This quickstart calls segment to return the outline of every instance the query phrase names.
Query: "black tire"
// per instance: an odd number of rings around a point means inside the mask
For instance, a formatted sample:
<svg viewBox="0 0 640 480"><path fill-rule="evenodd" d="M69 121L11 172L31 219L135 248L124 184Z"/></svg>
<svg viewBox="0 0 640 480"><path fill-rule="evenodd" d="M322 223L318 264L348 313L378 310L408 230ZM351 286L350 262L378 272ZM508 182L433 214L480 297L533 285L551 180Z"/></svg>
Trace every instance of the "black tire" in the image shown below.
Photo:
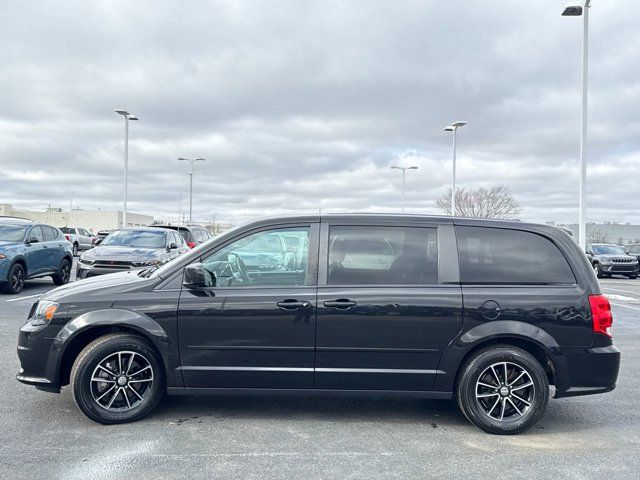
<svg viewBox="0 0 640 480"><path fill-rule="evenodd" d="M71 263L68 258L64 258L61 263L57 274L52 275L52 277L54 284L60 286L68 283L70 279L71 275L71 267L72 269Z"/></svg>
<svg viewBox="0 0 640 480"><path fill-rule="evenodd" d="M595 274L596 274L597 278L602 278L605 276L602 271L599 263L595 263L593 266Z"/></svg>
<svg viewBox="0 0 640 480"><path fill-rule="evenodd" d="M72 254L74 257L78 256L79 251L79 247L77 243L74 243L72 247Z"/></svg>
<svg viewBox="0 0 640 480"><path fill-rule="evenodd" d="M84 348L77 357L71 370L70 381L76 405L90 419L103 424L115 424L137 421L150 413L164 396L166 390L164 370L161 360L147 341L136 335L121 333L115 333L99 337ZM106 359L115 357L113 361L117 361L119 351L122 355L121 363L140 368L146 362L151 369L151 381L146 383L129 383L122 387L116 380L123 376L124 368L122 364L113 381L107 380L110 375L98 367L99 364L117 366L117 364L104 363ZM128 364L128 355L133 353L138 363ZM106 382L95 382L91 379L102 375ZM133 394L132 387L139 391L139 400ZM131 375L140 382L141 376ZM102 394L106 395L99 404ZM132 403L127 410L126 404ZM150 372L146 369L145 377ZM112 404L104 405L111 400ZM114 368L108 368L111 372ZM119 409L118 404L123 410Z"/></svg>
<svg viewBox="0 0 640 480"><path fill-rule="evenodd" d="M629 275L628 278L631 279L636 279L638 278L638 274L632 274L634 275Z"/></svg>
<svg viewBox="0 0 640 480"><path fill-rule="evenodd" d="M507 345L497 345L479 351L466 359L461 368L456 390L456 396L460 408L469 421L488 433L497 434L515 434L523 432L535 425L544 413L548 404L549 390L548 380L543 368L536 358L524 350ZM500 379L504 377L505 368L507 372L507 383L513 382L512 386L503 388ZM504 370L500 365L500 370L490 371L496 364L505 365ZM488 388L482 385L486 384L493 387L494 382L498 388ZM515 380L522 371L527 375ZM532 384L528 387L523 387L528 383ZM477 398L478 394L484 398ZM489 410L493 404L494 409Z"/></svg>
<svg viewBox="0 0 640 480"><path fill-rule="evenodd" d="M23 290L26 277L26 273L24 267L19 263L14 263L11 267L8 273L6 281L2 285L2 292L10 294L18 294Z"/></svg>

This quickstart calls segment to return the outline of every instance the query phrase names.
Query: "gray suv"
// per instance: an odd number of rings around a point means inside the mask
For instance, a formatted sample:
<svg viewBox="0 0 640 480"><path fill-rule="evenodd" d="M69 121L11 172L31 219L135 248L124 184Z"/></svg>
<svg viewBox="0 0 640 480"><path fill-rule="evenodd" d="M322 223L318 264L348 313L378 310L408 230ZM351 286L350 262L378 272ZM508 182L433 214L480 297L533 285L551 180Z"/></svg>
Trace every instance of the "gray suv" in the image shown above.
<svg viewBox="0 0 640 480"><path fill-rule="evenodd" d="M78 255L79 251L87 250L93 247L93 235L87 230L83 228L73 227L61 227L60 230L64 233L65 237L72 245L74 257Z"/></svg>
<svg viewBox="0 0 640 480"><path fill-rule="evenodd" d="M631 279L637 278L639 266L638 259L634 256L628 254L623 247L614 244L595 243L587 245L586 253L598 278L601 278L615 274L624 275Z"/></svg>

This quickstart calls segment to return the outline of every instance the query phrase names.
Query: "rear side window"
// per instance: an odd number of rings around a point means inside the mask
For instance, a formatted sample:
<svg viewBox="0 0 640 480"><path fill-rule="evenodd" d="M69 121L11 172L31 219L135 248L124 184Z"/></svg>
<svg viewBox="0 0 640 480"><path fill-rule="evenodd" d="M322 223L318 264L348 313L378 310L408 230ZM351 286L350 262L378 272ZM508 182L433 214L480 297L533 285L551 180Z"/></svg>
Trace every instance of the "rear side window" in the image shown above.
<svg viewBox="0 0 640 480"><path fill-rule="evenodd" d="M56 230L50 227L46 226L41 226L42 231L44 236L44 241L54 241L57 237L58 235Z"/></svg>
<svg viewBox="0 0 640 480"><path fill-rule="evenodd" d="M328 285L420 285L437 283L437 230L433 228L391 227L365 227L338 226L330 228L328 268L327 279Z"/></svg>
<svg viewBox="0 0 640 480"><path fill-rule="evenodd" d="M183 237L186 242L194 242L195 240L193 235L189 230L185 229L179 229L178 231L181 236Z"/></svg>
<svg viewBox="0 0 640 480"><path fill-rule="evenodd" d="M455 227L458 246L461 282L469 284L574 284L576 280L567 261L556 245L546 238L534 233L516 230L479 227Z"/></svg>
<svg viewBox="0 0 640 480"><path fill-rule="evenodd" d="M61 231L66 234L75 234L75 230L74 228L66 227L61 227Z"/></svg>

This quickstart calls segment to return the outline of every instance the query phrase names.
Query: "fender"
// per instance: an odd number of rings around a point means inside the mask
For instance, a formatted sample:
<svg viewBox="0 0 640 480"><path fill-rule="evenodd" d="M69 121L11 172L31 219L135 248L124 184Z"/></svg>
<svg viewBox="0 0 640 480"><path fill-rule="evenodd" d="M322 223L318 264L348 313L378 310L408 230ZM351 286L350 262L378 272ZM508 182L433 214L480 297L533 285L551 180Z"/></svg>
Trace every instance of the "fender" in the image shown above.
<svg viewBox="0 0 640 480"><path fill-rule="evenodd" d="M555 369L559 368L558 357L562 355L562 349L551 335L539 327L524 322L509 320L500 320L480 324L470 329L454 340L444 352L439 362L438 370L445 372L436 376L435 389L439 391L452 391L455 387L455 382L458 370L466 354L474 348L488 341L503 338L516 338L531 342L542 348L551 358Z"/></svg>
<svg viewBox="0 0 640 480"><path fill-rule="evenodd" d="M168 385L173 383L171 376L173 371L179 366L179 362L177 346L158 323L150 317L137 312L121 309L102 309L84 313L66 323L53 340L47 364L56 370L48 373L48 378L54 378L59 381L60 364L66 350L75 337L97 326L120 326L129 328L138 332L143 336L149 339L160 353L161 358L165 366ZM182 386L182 379L178 378L178 383Z"/></svg>

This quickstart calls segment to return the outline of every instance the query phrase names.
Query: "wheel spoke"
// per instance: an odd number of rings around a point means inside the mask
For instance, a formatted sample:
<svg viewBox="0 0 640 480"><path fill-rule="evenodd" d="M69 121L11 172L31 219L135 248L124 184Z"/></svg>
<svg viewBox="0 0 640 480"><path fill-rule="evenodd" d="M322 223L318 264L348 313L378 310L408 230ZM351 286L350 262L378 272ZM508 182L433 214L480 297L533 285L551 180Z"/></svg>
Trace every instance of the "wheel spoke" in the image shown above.
<svg viewBox="0 0 640 480"><path fill-rule="evenodd" d="M106 378L97 377L95 377L90 380L94 382L107 383L115 383L115 380L111 380Z"/></svg>
<svg viewBox="0 0 640 480"><path fill-rule="evenodd" d="M512 396L516 398L519 401L523 402L527 407L531 406L531 403L512 392Z"/></svg>
<svg viewBox="0 0 640 480"><path fill-rule="evenodd" d="M131 380L127 383L140 383L147 382L151 382L154 380L151 378L147 379Z"/></svg>
<svg viewBox="0 0 640 480"><path fill-rule="evenodd" d="M152 366L148 365L147 366L136 372L131 374L130 376L132 377L136 376L145 371L152 368L150 367Z"/></svg>
<svg viewBox="0 0 640 480"><path fill-rule="evenodd" d="M518 386L511 389L512 392L515 391L523 389L533 385L533 381L532 383L531 381L524 384Z"/></svg>
<svg viewBox="0 0 640 480"><path fill-rule="evenodd" d="M131 368L136 354L134 353L132 353L129 360L128 365L126 370L125 375L129 375L129 372Z"/></svg>
<svg viewBox="0 0 640 480"><path fill-rule="evenodd" d="M499 386L497 385L493 385L489 384L479 381L476 383L481 386L483 386L489 388L495 389Z"/></svg>
<svg viewBox="0 0 640 480"><path fill-rule="evenodd" d="M506 403L505 399L502 399L502 405L501 409L500 418L498 418L502 421L503 420L505 411Z"/></svg>
<svg viewBox="0 0 640 480"><path fill-rule="evenodd" d="M128 386L129 389L141 400L143 400L143 397L137 392L133 386Z"/></svg>
<svg viewBox="0 0 640 480"><path fill-rule="evenodd" d="M117 374L111 370L101 365L98 366L98 367L106 372L110 375L115 377Z"/></svg>
<svg viewBox="0 0 640 480"><path fill-rule="evenodd" d="M486 394L479 394L475 396L478 398L486 398L490 397L497 396L500 394L498 393L488 393Z"/></svg>
<svg viewBox="0 0 640 480"><path fill-rule="evenodd" d="M510 401L509 402L515 409L520 416L524 415L523 414L521 411L509 397L506 397L506 401Z"/></svg>
<svg viewBox="0 0 640 480"><path fill-rule="evenodd" d="M487 413L490 417L491 415L491 414L495 408L499 403L500 402L500 398L498 398L491 408Z"/></svg>
<svg viewBox="0 0 640 480"><path fill-rule="evenodd" d="M501 385L501 382L499 377L493 365L492 364L491 369L492 371L495 378L496 378L497 384L497 385Z"/></svg>
<svg viewBox="0 0 640 480"><path fill-rule="evenodd" d="M101 396L96 399L96 402L98 402L103 398L110 392L115 388L117 388L116 385L112 385L111 387L104 392Z"/></svg>
<svg viewBox="0 0 640 480"><path fill-rule="evenodd" d="M503 365L504 365L504 384L507 385L508 383L508 369L506 361Z"/></svg>
<svg viewBox="0 0 640 480"><path fill-rule="evenodd" d="M513 385L521 378L527 373L523 370L512 382L508 383L508 386L512 386Z"/></svg>
<svg viewBox="0 0 640 480"><path fill-rule="evenodd" d="M123 395L126 401L128 408L131 408L131 404L128 397L127 390L126 388L121 388L122 392Z"/></svg>
<svg viewBox="0 0 640 480"><path fill-rule="evenodd" d="M118 373L121 374L123 373L122 363L121 352L118 352Z"/></svg>

